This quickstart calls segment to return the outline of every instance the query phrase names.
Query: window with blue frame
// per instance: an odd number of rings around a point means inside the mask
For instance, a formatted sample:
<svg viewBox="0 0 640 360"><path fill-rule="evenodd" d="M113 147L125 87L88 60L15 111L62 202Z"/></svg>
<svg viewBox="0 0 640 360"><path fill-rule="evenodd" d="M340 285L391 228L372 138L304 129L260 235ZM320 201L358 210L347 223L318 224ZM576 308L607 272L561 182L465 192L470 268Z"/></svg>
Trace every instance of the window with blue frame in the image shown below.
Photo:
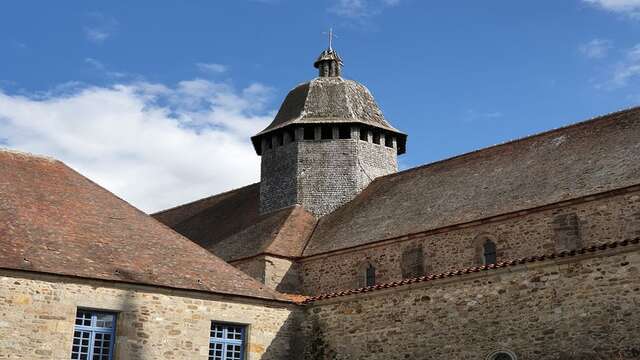
<svg viewBox="0 0 640 360"><path fill-rule="evenodd" d="M116 314L112 313L78 309L75 322L71 359L78 360L112 360L114 347Z"/></svg>
<svg viewBox="0 0 640 360"><path fill-rule="evenodd" d="M244 358L245 336L246 330L245 326L220 323L212 322L211 327L210 339L209 360L243 360Z"/></svg>

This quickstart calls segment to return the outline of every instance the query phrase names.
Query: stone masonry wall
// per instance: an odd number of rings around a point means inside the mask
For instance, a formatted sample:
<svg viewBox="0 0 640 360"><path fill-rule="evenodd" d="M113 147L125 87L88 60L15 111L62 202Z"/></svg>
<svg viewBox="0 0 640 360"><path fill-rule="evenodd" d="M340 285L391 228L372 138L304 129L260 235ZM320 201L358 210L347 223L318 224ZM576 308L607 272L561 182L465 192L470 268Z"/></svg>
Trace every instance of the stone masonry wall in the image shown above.
<svg viewBox="0 0 640 360"><path fill-rule="evenodd" d="M299 152L297 143L289 143L263 152L261 162L260 203L260 213L266 213L298 203L297 180L297 160Z"/></svg>
<svg viewBox="0 0 640 360"><path fill-rule="evenodd" d="M323 215L328 213L352 199L366 187L376 177L396 172L397 168L395 149L385 147L385 146L357 140L322 140L318 141L304 141L299 143L298 183L299 201L307 210L317 215Z"/></svg>
<svg viewBox="0 0 640 360"><path fill-rule="evenodd" d="M300 204L308 211L318 216L326 214L352 199L376 177L397 172L397 160L396 149L365 141L358 140L359 133L354 131L352 139L302 140L292 142L264 151L262 155L260 194L261 212L265 213L295 204Z"/></svg>
<svg viewBox="0 0 640 360"><path fill-rule="evenodd" d="M231 262L232 265L261 282L266 286L277 291L285 293L300 293L301 289L299 274L299 265L295 262L291 260L267 255L262 255L247 259Z"/></svg>
<svg viewBox="0 0 640 360"><path fill-rule="evenodd" d="M305 356L306 360L341 359L376 360L423 359L485 360L493 351L506 350L514 352L520 360L616 360L640 358L640 251L636 245L630 249L607 250L607 254L592 255L533 263L371 292L318 301L308 306L304 329L309 340Z"/></svg>
<svg viewBox="0 0 640 360"><path fill-rule="evenodd" d="M382 283L403 279L403 252L417 248L424 254L422 270L426 273L437 273L469 267L481 264L481 246L484 239L489 238L496 243L498 261L565 250L570 246L583 247L611 241L640 236L640 191L544 211L536 212L501 221L481 223L429 235L417 235L406 240L371 247L363 246L348 252L316 256L302 260L300 271L304 294L314 295L362 286L364 264L372 263L376 269L376 283Z"/></svg>
<svg viewBox="0 0 640 360"><path fill-rule="evenodd" d="M293 305L269 303L256 300L231 298L193 292L164 290L151 287L78 280L71 282L66 278L2 270L0 274L0 359L51 360L70 359L75 316L78 307L113 311L117 312L115 359L129 360L172 359L207 359L211 321L229 322L248 325L247 360L278 360L294 358L292 354L298 319Z"/></svg>

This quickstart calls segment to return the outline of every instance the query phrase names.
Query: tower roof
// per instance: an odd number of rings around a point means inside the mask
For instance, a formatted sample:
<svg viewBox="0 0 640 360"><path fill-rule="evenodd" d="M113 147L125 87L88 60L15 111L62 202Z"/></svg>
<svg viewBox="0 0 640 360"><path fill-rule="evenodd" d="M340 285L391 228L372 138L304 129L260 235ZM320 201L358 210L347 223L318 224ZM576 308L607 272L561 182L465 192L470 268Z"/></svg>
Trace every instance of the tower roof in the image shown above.
<svg viewBox="0 0 640 360"><path fill-rule="evenodd" d="M334 77L333 72L321 72L320 76L308 82L299 85L289 92L282 104L273 122L251 139L253 143L257 153L261 152L260 145L261 139L264 135L294 124L325 124L329 123L360 124L392 133L397 137L398 153L401 154L405 152L406 139L407 135L394 128L385 118L369 90L363 85L355 81L342 78L338 75ZM313 65L320 69L323 63L332 62L339 68L343 62L334 49L328 49L322 52Z"/></svg>
<svg viewBox="0 0 640 360"><path fill-rule="evenodd" d="M319 69L323 63L328 62L334 62L340 67L344 64L341 58L335 50L331 49L325 49L319 56L314 63L314 67Z"/></svg>

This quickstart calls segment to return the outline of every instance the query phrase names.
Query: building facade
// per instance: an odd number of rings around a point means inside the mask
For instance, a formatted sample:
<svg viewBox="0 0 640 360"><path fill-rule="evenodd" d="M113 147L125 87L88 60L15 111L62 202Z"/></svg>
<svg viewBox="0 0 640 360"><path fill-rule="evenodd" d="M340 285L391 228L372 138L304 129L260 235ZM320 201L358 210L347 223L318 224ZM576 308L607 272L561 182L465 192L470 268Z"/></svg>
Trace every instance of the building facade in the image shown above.
<svg viewBox="0 0 640 360"><path fill-rule="evenodd" d="M363 84L342 78L342 60L334 49L324 50L315 62L319 76L294 88L286 97L272 124L251 139L261 163L261 182L169 209L149 217L56 160L10 151L0 151L0 359L312 359L422 359L553 360L640 359L640 153L640 108L634 108L399 172L396 158L406 151L407 135L393 127Z"/></svg>

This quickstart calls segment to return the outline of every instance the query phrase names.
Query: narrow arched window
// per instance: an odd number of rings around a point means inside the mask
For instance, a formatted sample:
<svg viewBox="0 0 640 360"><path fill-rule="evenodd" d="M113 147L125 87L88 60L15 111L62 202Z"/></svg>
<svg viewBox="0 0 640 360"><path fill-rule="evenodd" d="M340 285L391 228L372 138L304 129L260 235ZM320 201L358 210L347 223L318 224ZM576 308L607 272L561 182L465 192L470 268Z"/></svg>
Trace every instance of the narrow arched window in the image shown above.
<svg viewBox="0 0 640 360"><path fill-rule="evenodd" d="M371 286L375 285L375 267L371 264L370 263L366 269L365 278L365 286Z"/></svg>
<svg viewBox="0 0 640 360"><path fill-rule="evenodd" d="M497 261L496 246L494 242L488 239L484 242L483 247L483 263L486 265L494 264L498 262Z"/></svg>

